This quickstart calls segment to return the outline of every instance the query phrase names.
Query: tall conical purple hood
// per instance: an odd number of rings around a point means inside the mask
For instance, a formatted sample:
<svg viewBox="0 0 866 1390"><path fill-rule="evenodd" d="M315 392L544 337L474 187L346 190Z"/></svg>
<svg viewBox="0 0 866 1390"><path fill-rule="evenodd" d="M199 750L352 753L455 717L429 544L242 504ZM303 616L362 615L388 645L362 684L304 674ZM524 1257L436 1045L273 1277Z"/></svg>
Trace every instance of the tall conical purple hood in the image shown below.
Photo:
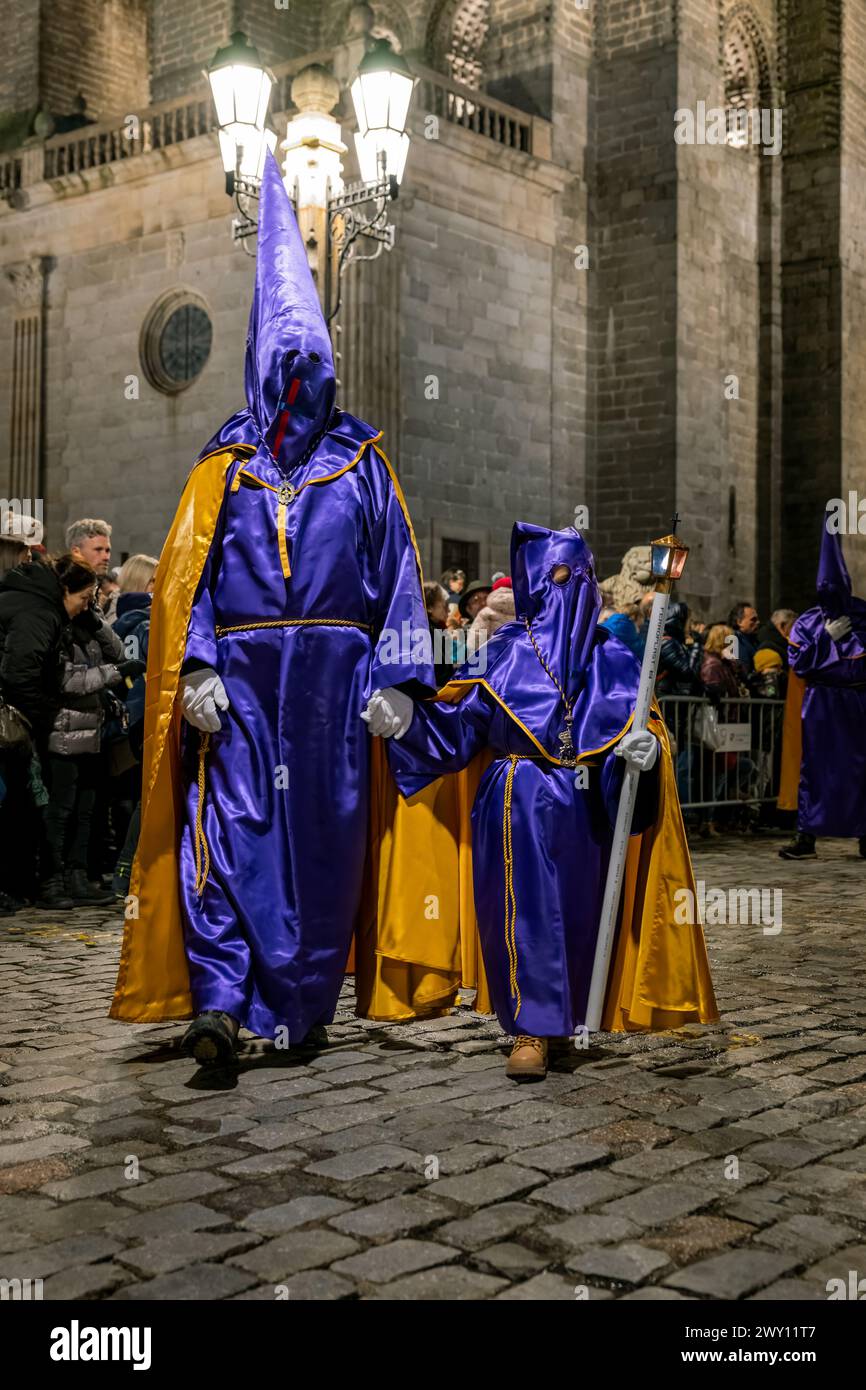
<svg viewBox="0 0 866 1390"><path fill-rule="evenodd" d="M828 531L825 517L822 533L820 554L816 584L820 606L833 616L837 616L845 612L850 602L852 591L851 580L843 555L840 534Z"/></svg>
<svg viewBox="0 0 866 1390"><path fill-rule="evenodd" d="M282 469L293 468L315 437L326 428L334 407L335 375L330 339L294 213L274 156L268 151L260 193L255 290L250 314L245 367L246 395L257 429Z"/></svg>
<svg viewBox="0 0 866 1390"><path fill-rule="evenodd" d="M511 542L511 566L517 618L523 620L529 619L547 660L559 681L572 695L580 684L593 648L601 599L594 571L593 558L587 544L573 527L559 531L525 522L516 522L513 528ZM562 583L554 581L553 575L557 567L563 571Z"/></svg>

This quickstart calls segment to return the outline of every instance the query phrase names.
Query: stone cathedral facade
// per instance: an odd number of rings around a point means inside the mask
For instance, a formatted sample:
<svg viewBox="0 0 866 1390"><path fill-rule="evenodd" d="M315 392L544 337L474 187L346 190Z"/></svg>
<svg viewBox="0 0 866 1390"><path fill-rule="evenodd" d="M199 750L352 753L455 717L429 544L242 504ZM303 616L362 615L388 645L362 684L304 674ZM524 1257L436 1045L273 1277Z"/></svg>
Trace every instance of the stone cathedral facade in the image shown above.
<svg viewBox="0 0 866 1390"><path fill-rule="evenodd" d="M115 525L115 554L159 551L190 463L215 426L243 402L243 354L253 263L231 240L232 206L225 192L204 68L235 28L244 31L276 75L270 125L284 139L293 77L311 62L329 67L344 83L337 115L349 136L348 61L369 34L388 37L417 74L407 175L394 206L395 250L347 273L336 335L342 404L382 427L409 501L428 573L459 560L482 576L505 564L514 519L568 525L583 506L601 574L612 572L626 548L667 530L674 510L693 550L684 591L703 616L721 616L737 598L797 606L812 602L820 516L828 498L866 495L866 0L379 0L371 6L331 0L7 0L0 85L0 496L43 500L47 542L56 548L70 518L102 514ZM866 540L853 535L845 544L856 585L866 592Z"/></svg>

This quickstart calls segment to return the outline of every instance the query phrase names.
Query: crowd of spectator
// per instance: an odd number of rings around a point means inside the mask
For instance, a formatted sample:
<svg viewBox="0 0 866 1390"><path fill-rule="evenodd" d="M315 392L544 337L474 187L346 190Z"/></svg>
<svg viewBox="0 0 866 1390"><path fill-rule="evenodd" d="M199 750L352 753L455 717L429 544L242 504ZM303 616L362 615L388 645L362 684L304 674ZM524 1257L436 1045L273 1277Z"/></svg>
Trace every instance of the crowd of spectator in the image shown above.
<svg viewBox="0 0 866 1390"><path fill-rule="evenodd" d="M139 830L147 648L157 558L135 554L116 569L111 568L111 525L99 519L78 519L67 528L65 553L52 558L34 541L39 529L25 518L0 518L0 916L30 902L50 910L102 904L127 896ZM709 835L723 828L751 828L759 821L755 805L756 753L724 750L723 725L753 721L754 702L785 696L787 638L797 614L788 609L777 609L762 627L754 604L738 602L724 620L707 624L693 620L685 603L671 601L663 634L656 694L662 702L687 695L687 716L673 719L662 704L673 734L678 784L690 828ZM501 572L468 581L463 570L451 569L423 587L439 688L516 614L511 579ZM640 597L616 604L612 593L604 593L599 621L641 660L653 594L649 587ZM778 762L781 717L773 723L770 756ZM695 813L688 810L697 798L707 803Z"/></svg>
<svg viewBox="0 0 866 1390"><path fill-rule="evenodd" d="M40 533L28 518L0 517L0 914L7 914L27 903L53 910L108 903L128 890L129 870L136 843L141 785L145 674L150 604L157 564L155 557L134 555L117 570L111 570L111 526L103 520L81 519L67 527L65 553L51 558L33 538Z"/></svg>
<svg viewBox="0 0 866 1390"><path fill-rule="evenodd" d="M762 626L755 605L745 601L735 604L725 619L707 623L693 620L685 603L670 601L662 640L656 692L674 740L678 786L688 828L706 837L731 829L758 830L771 823L789 829L790 813L779 813L763 793L778 782L782 724L780 700L786 695L788 636L798 614L789 608L778 608ZM615 607L608 595L599 621L641 657L652 598L651 590L638 600ZM726 748L724 725L748 725L751 735L749 751ZM754 702L771 700L778 703L762 707ZM691 697L681 706L674 697ZM757 801L766 802L759 811Z"/></svg>

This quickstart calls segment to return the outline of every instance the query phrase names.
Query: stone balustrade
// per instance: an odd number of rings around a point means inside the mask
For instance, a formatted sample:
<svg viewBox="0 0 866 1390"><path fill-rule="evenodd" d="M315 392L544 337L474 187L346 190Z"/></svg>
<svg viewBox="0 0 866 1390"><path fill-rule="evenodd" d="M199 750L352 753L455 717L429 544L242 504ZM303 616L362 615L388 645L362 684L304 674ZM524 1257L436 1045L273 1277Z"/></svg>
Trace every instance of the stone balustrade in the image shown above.
<svg viewBox="0 0 866 1390"><path fill-rule="evenodd" d="M217 129L207 84L180 98L52 136L44 141L33 139L23 148L0 157L0 197L8 197L28 185L94 169L179 144ZM550 123L463 85L431 69L414 67L418 82L413 107L413 124L422 124L430 115L507 149L550 159ZM291 83L298 72L312 62L327 63L331 52L319 51L274 67L275 84L271 105L276 121L291 113Z"/></svg>

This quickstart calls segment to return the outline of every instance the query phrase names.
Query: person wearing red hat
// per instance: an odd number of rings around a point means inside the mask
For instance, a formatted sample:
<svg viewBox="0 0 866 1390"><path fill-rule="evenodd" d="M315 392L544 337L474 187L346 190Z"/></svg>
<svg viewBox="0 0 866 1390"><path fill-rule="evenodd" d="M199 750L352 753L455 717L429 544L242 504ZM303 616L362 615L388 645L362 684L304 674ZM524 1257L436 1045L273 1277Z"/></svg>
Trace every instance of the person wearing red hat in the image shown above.
<svg viewBox="0 0 866 1390"><path fill-rule="evenodd" d="M497 631L506 624L516 620L515 606L511 579L506 575L502 575L494 581L490 592L487 596L484 604L475 615L469 627L469 649L474 650L483 645Z"/></svg>

